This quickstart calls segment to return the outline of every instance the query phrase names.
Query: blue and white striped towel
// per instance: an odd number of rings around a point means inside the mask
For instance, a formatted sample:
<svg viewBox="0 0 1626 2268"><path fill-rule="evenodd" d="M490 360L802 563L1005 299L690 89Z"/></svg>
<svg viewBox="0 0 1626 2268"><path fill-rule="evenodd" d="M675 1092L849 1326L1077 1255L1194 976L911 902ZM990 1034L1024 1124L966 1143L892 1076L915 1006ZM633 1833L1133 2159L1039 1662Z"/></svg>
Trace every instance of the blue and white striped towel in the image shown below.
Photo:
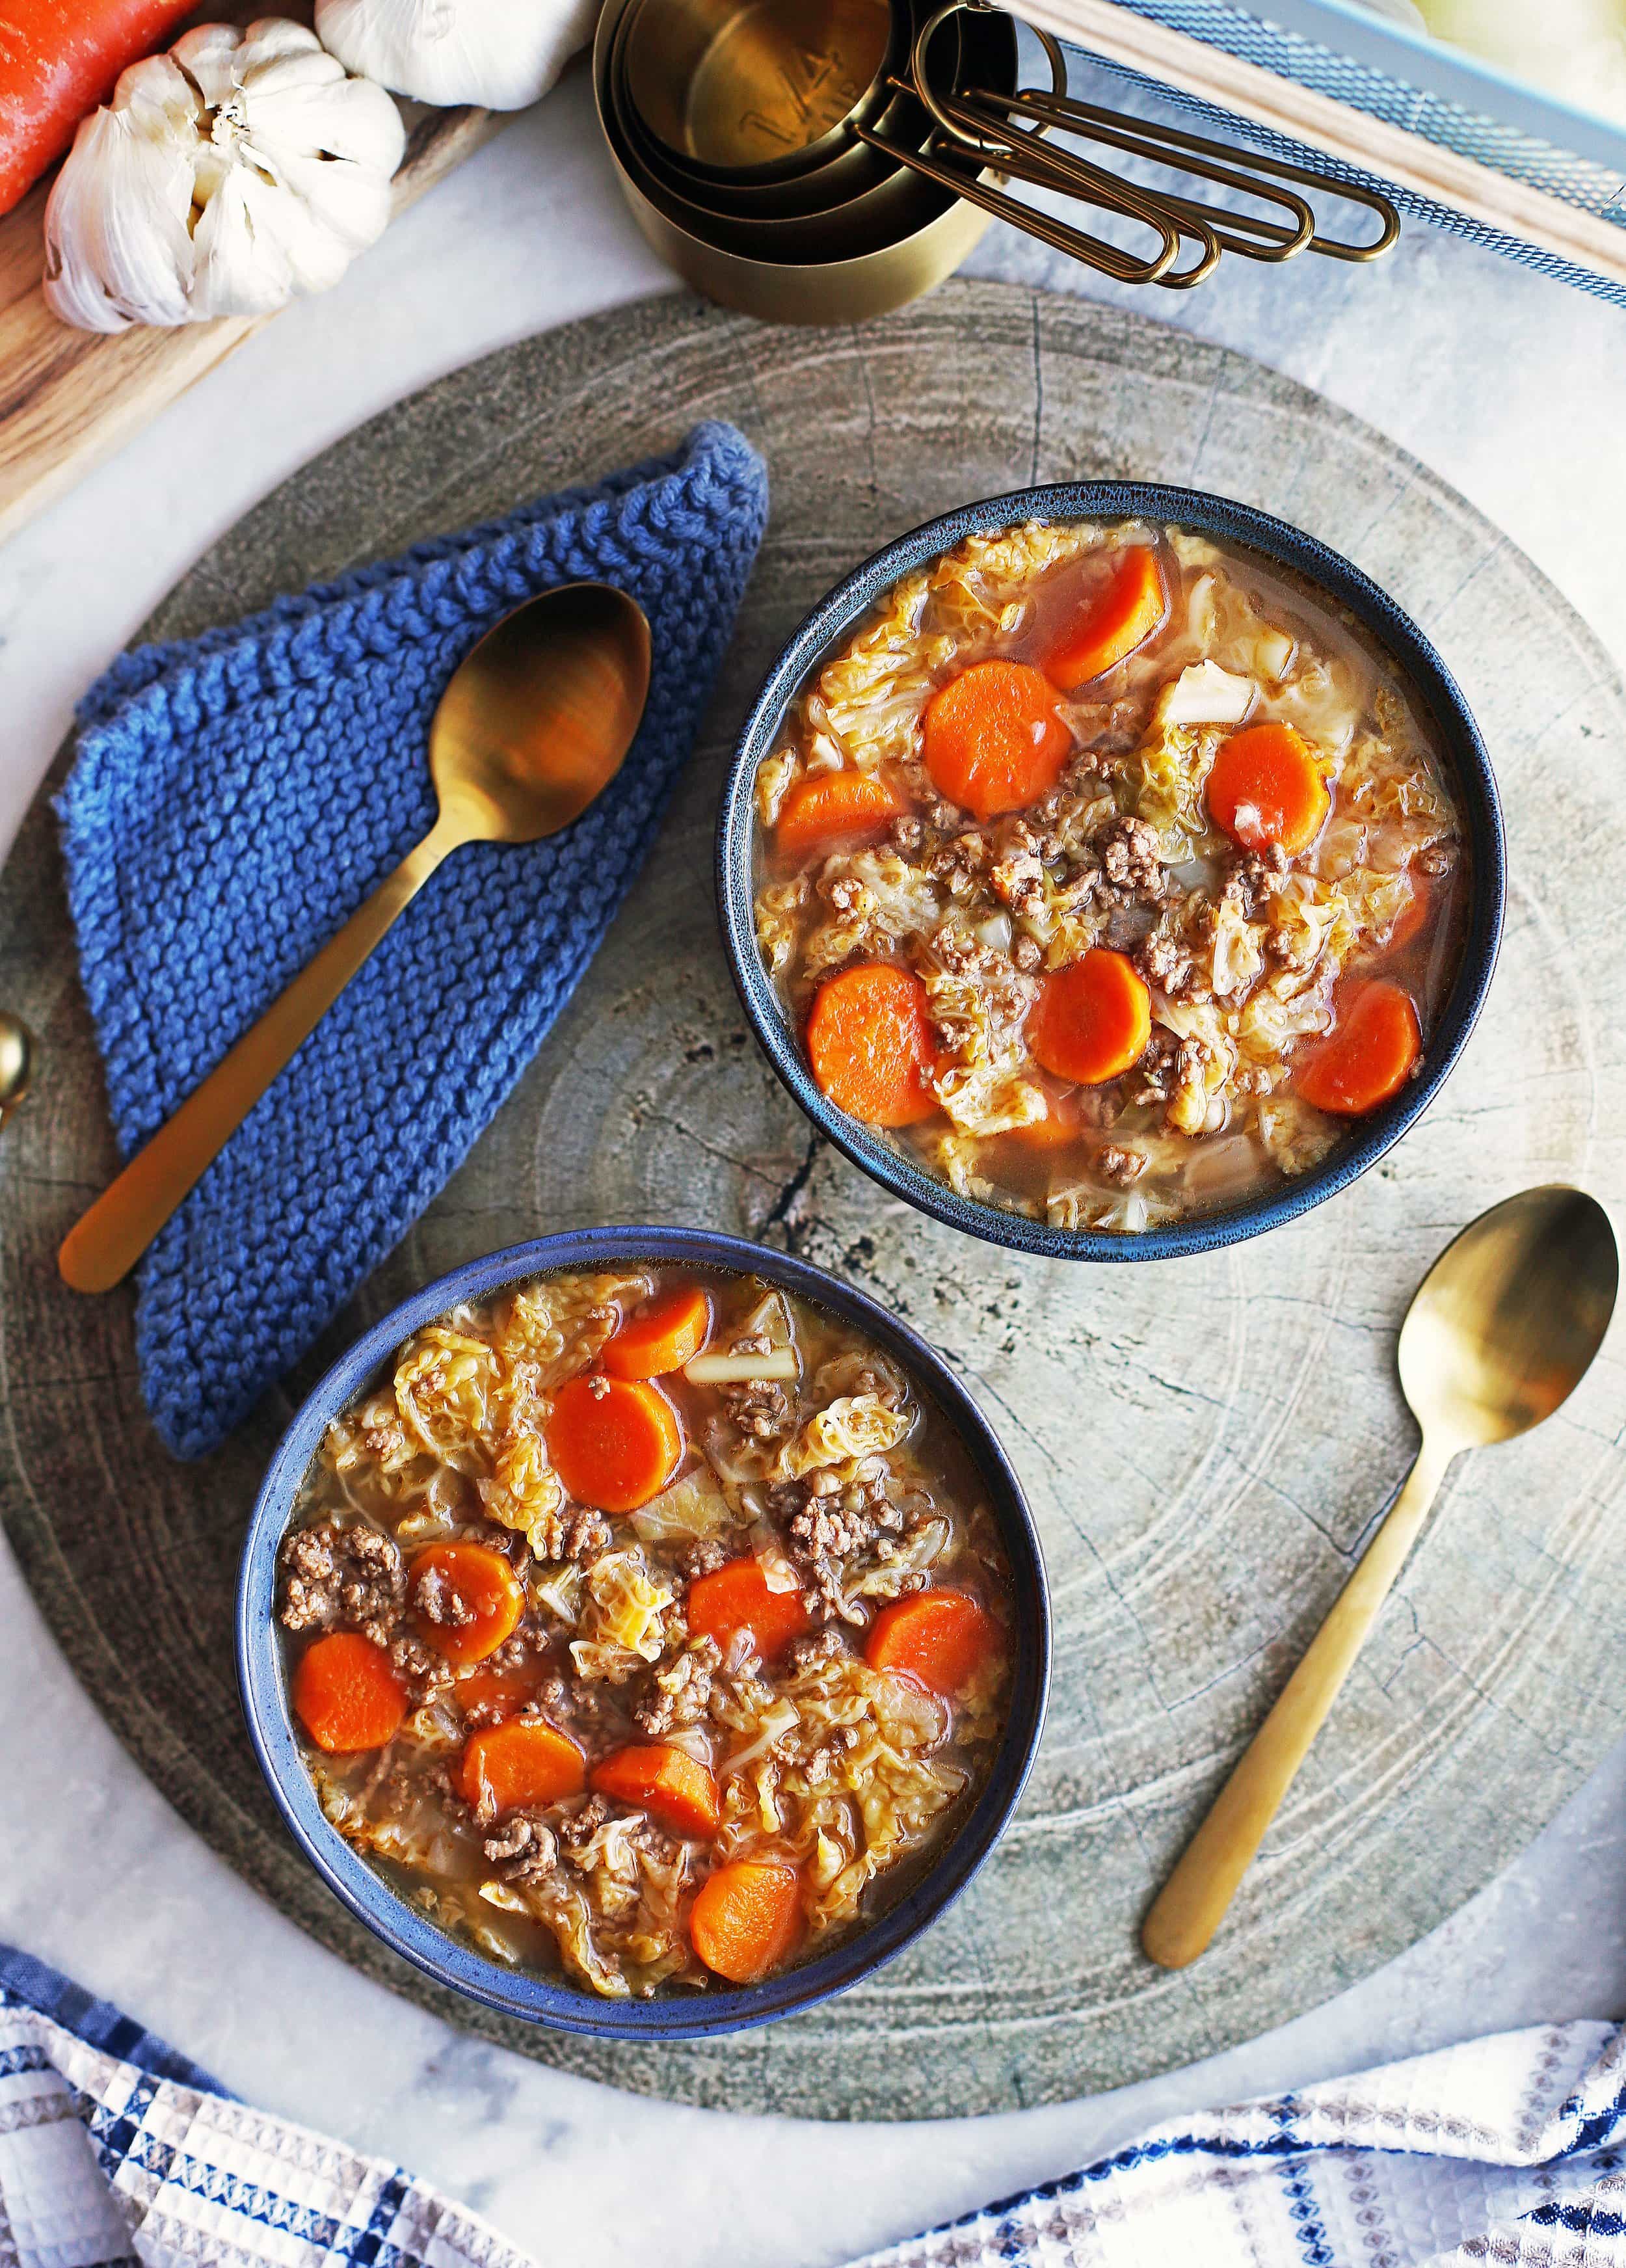
<svg viewBox="0 0 1626 2268"><path fill-rule="evenodd" d="M116 2010L32 1959L0 1946L0 2268L537 2268L479 2218L399 2169L235 2101L208 2075Z"/></svg>
<svg viewBox="0 0 1626 2268"><path fill-rule="evenodd" d="M873 2256L858 2268L1461 2268L1489 2262L1524 2268L1626 2268L1626 2029L1578 2022L1502 2035L1264 2102L1168 2125L1085 2170ZM129 2019L33 1961L0 1948L0 2268L536 2268L476 2217L396 2168L243 2105Z"/></svg>

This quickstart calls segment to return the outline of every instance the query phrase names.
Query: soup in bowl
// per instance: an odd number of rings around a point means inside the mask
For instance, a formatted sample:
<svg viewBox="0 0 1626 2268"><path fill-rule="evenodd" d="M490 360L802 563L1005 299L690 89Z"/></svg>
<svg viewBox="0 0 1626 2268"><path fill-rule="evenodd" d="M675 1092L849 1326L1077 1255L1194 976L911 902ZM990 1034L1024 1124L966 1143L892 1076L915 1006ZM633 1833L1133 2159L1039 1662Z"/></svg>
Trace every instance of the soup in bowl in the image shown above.
<svg viewBox="0 0 1626 2268"><path fill-rule="evenodd" d="M1346 562L1264 516L1173 490L1078 489L998 499L906 537L832 593L776 666L748 724L724 808L718 880L734 974L760 1037L800 1101L857 1160L926 1209L1002 1241L1091 1257L1152 1256L1255 1232L1352 1179L1416 1118L1464 1042L1493 967L1503 898L1501 827L1488 761L1460 696L1420 632Z"/></svg>
<svg viewBox="0 0 1626 2268"><path fill-rule="evenodd" d="M244 1693L267 1771L291 1823L342 1896L411 1957L490 2000L581 2029L693 2033L763 2020L851 1981L897 1949L968 1880L1016 1800L1036 1742L1048 1662L1042 1579L1026 1508L996 1442L938 1359L880 1310L807 1267L731 1241L673 1230L555 1238L447 1279L372 1334L303 1412L260 1500L245 1561L240 1629Z"/></svg>

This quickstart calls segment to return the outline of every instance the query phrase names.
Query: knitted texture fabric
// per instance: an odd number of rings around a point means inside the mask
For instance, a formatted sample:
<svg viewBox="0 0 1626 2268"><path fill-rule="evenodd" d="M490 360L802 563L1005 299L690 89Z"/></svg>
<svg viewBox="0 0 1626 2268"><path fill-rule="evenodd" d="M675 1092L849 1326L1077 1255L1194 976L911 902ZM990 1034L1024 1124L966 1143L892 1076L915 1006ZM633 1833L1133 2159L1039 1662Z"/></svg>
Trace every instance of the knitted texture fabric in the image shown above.
<svg viewBox="0 0 1626 2268"><path fill-rule="evenodd" d="M163 1441L188 1458L215 1447L311 1343L438 1192L498 1108L567 1002L644 858L695 735L766 524L763 465L732 427L708 422L674 454L315 587L233 627L121 657L81 704L78 757L60 799L70 901L118 1141L126 1159L153 1133L434 821L426 741L436 703L457 664L493 622L535 593L578 578L613 582L639 600L652 628L652 675L645 720L617 777L578 821L536 845L464 847L427 883L157 1239L139 1269L136 1335L143 1388Z"/></svg>

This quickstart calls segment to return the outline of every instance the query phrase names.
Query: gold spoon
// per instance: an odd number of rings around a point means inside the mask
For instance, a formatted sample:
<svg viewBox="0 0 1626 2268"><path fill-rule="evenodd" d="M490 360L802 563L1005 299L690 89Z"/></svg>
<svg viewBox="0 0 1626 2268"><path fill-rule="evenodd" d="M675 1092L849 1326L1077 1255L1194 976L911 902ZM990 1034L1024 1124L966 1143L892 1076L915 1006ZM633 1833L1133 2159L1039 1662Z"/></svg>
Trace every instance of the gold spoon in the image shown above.
<svg viewBox="0 0 1626 2268"><path fill-rule="evenodd" d="M33 1076L36 1042L27 1025L11 1012L0 1011L0 1130L29 1093Z"/></svg>
<svg viewBox="0 0 1626 2268"><path fill-rule="evenodd" d="M644 712L651 672L650 624L636 601L608 585L579 582L530 600L497 623L463 659L443 694L430 731L430 762L440 809L435 826L191 1094L74 1227L59 1250L59 1270L69 1285L84 1292L105 1292L124 1278L408 903L450 852L468 842L530 843L557 832L582 814L618 771Z"/></svg>
<svg viewBox="0 0 1626 2268"><path fill-rule="evenodd" d="M1440 1256L1414 1297L1398 1340L1402 1388L1424 1432L1420 1451L1408 1480L1297 1669L1241 1758L1148 1913L1141 1935L1145 1954L1165 1968L1182 1968L1205 1950L1326 1717L1423 1526L1452 1461L1462 1451L1516 1438L1553 1414L1581 1381L1600 1346L1615 1304L1620 1270L1615 1233L1600 1204L1579 1190L1555 1185L1527 1189L1479 1216Z"/></svg>

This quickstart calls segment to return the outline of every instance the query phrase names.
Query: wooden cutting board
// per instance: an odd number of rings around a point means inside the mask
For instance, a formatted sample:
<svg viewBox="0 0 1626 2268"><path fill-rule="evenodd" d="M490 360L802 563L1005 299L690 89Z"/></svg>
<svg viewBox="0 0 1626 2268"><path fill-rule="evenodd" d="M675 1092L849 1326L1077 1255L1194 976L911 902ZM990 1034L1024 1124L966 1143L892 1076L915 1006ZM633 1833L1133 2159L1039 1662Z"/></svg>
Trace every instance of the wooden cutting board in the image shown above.
<svg viewBox="0 0 1626 2268"><path fill-rule="evenodd" d="M0 996L40 1037L37 1089L0 1138L0 1514L46 1618L107 1719L184 1817L277 1907L360 1968L482 2035L597 2079L742 2111L889 2119L1008 2110L1115 2086L1210 2053L1324 2001L1430 1931L1530 1840L1626 1726L1625 1319L1566 1410L1523 1440L1462 1462L1211 1952L1180 1976L1152 1968L1136 1941L1145 1906L1339 1590L1366 1527L1400 1483L1416 1443L1394 1379L1394 1333L1411 1289L1457 1225L1521 1185L1572 1180L1626 1204L1626 1003L1602 940L1626 896L1626 836L1618 824L1626 687L1588 630L1513 543L1389 440L1287 379L1139 314L1000 284L958 282L858 330L767 328L676 294L617 309L498 353L389 409L293 475L198 562L147 628L176 637L264 606L276 594L666 448L702 416L733 419L768 458L773 514L710 715L650 862L563 1017L467 1160L315 1349L216 1456L183 1467L158 1448L137 1388L131 1289L86 1300L57 1280L55 1245L115 1162L63 887L48 781L0 881ZM1019 1468L1041 1531L1056 1617L1055 1685L1041 1758L1012 1830L966 1899L864 1989L762 2033L665 2048L545 2034L430 1987L338 1906L281 1828L241 1727L232 1663L232 1602L242 1527L280 1429L327 1361L392 1304L449 1266L544 1230L621 1220L697 1222L792 1249L860 1285L938 1342L966 1376ZM1349 554L1424 622L1478 713L1506 800L1512 879L1503 961L1480 1027L1435 1107L1382 1166L1300 1221L1237 1248L1179 1261L1093 1268L1009 1255L913 1214L814 1137L746 1028L718 944L710 869L718 790L740 721L775 652L819 594L866 555L925 518L1016 484L1093 476L1189 482L1286 516Z"/></svg>
<svg viewBox="0 0 1626 2268"><path fill-rule="evenodd" d="M270 318L232 318L169 330L137 328L111 337L76 330L56 321L42 298L43 217L50 184L49 176L0 223L0 541L5 538L123 444ZM395 180L394 210L401 211L500 128L502 115L468 107L442 111L403 103L408 134L407 151ZM246 21L265 8L239 1L204 11L210 19ZM277 11L308 23L312 7L293 4Z"/></svg>

